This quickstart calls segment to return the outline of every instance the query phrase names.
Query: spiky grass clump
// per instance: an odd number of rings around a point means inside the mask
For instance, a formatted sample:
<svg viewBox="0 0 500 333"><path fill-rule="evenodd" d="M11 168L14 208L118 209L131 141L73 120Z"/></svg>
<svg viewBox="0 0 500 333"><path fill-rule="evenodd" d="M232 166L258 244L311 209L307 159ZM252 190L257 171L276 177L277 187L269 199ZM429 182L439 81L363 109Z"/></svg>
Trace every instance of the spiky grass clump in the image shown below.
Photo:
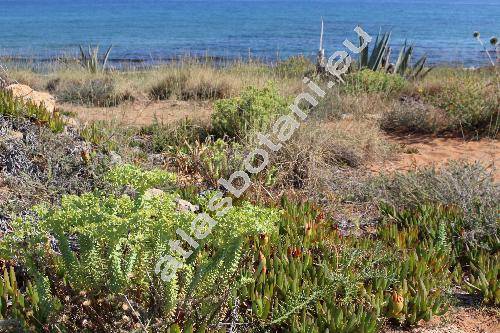
<svg viewBox="0 0 500 333"><path fill-rule="evenodd" d="M59 83L55 89L55 94L60 101L69 103L86 105L89 106L96 106L107 107L119 105L125 101L130 101L134 99L131 93L127 91L118 91L116 81L110 77L103 77L101 78L65 81L64 83Z"/></svg>

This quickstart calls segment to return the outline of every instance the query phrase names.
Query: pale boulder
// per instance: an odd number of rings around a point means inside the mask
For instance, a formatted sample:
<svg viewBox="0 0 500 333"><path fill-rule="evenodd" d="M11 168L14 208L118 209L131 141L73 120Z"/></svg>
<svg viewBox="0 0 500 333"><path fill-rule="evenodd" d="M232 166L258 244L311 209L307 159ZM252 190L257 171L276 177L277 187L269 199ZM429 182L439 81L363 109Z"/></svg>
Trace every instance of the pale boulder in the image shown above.
<svg viewBox="0 0 500 333"><path fill-rule="evenodd" d="M39 106L43 104L48 111L52 113L54 112L56 105L55 98L51 95L47 93L43 92L39 92L34 90L30 87L26 85L18 84L13 84L6 87L4 90L11 91L14 97L21 98L23 101L28 102L30 101L35 104Z"/></svg>

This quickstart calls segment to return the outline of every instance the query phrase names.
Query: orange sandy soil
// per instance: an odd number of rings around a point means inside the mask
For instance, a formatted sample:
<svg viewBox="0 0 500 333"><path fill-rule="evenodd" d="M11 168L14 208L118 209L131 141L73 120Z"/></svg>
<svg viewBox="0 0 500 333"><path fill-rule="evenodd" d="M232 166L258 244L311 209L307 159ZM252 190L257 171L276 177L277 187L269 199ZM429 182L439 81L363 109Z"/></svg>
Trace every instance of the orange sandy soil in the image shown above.
<svg viewBox="0 0 500 333"><path fill-rule="evenodd" d="M479 162L493 171L494 181L500 181L500 169L495 168L500 164L500 144L499 140L483 139L476 141L467 141L457 137L450 138L436 137L425 135L386 135L389 140L399 145L404 153L394 159L371 165L368 169L373 172L409 171L420 167L433 165L439 167L453 160L461 160L469 162ZM157 121L161 123L171 123L183 119L189 119L208 120L212 111L212 102L160 101L138 101L126 103L116 107L88 107L69 104L60 104L61 108L76 114L76 118L82 123L99 120L111 121L126 126L139 126L151 124Z"/></svg>
<svg viewBox="0 0 500 333"><path fill-rule="evenodd" d="M456 307L458 308L453 308L445 315L441 317L436 317L427 323L423 323L417 327L413 328L409 330L389 328L380 330L381 332L388 333L500 333L500 317L497 309L490 310L486 309L480 309L472 307Z"/></svg>
<svg viewBox="0 0 500 333"><path fill-rule="evenodd" d="M500 170L496 167L500 165L500 143L498 140L486 139L482 139L478 141L467 141L460 138L442 138L420 135L408 135L402 136L388 135L389 140L399 144L402 148L404 154L395 159L373 165L370 169L374 172L387 171L406 171L413 170L420 167L433 165L439 167L453 160L461 160L469 162L479 162L492 171L495 181L500 181Z"/></svg>

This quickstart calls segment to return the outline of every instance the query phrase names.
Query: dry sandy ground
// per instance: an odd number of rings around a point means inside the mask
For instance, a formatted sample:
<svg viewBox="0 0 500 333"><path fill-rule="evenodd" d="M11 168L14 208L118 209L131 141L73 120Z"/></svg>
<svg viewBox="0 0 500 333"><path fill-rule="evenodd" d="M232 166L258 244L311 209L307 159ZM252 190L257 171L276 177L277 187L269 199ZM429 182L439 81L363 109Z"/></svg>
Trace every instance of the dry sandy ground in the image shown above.
<svg viewBox="0 0 500 333"><path fill-rule="evenodd" d="M406 135L402 136L388 135L389 140L400 145L404 153L393 160L389 160L369 166L372 172L389 171L409 171L420 167L433 165L438 167L452 160L463 160L469 162L479 162L493 171L495 181L500 181L500 169L496 168L500 163L500 142L496 140L484 139L477 141L467 141L460 138L443 138L421 135ZM116 124L138 126L151 124L157 121L161 123L169 123L187 118L191 119L208 120L212 111L212 102L159 101L152 102L142 101L123 104L117 107L93 107L77 106L69 104L62 104L61 108L74 113L81 123L98 120L112 121Z"/></svg>
<svg viewBox="0 0 500 333"><path fill-rule="evenodd" d="M460 307L458 308L454 308L441 318L435 318L430 321L410 330L384 329L381 332L388 333L500 333L500 317L498 313L493 310L484 310L466 307Z"/></svg>
<svg viewBox="0 0 500 333"><path fill-rule="evenodd" d="M157 101L151 102L138 101L131 103L126 103L116 107L92 107L80 106L69 104L61 104L60 106L63 110L72 112L76 114L76 118L82 123L103 120L125 125L134 125L138 126L151 124L157 121L160 123L171 123L185 118L205 120L209 118L211 111L211 103L207 102L164 101Z"/></svg>
<svg viewBox="0 0 500 333"><path fill-rule="evenodd" d="M372 166L372 171L409 171L420 167L433 165L439 167L453 160L463 160L469 162L479 162L493 171L493 175L496 181L500 181L500 169L497 168L500 164L500 144L499 140L484 139L477 141L466 141L460 138L441 138L418 135L408 135L406 136L388 136L390 140L400 144L405 154L403 154L393 161L387 161Z"/></svg>

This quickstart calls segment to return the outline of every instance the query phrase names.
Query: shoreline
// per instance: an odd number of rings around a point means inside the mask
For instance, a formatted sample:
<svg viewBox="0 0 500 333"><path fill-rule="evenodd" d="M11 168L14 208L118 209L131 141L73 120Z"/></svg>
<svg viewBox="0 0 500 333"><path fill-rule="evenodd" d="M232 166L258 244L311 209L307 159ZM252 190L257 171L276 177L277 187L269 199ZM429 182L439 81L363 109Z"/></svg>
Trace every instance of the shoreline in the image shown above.
<svg viewBox="0 0 500 333"><path fill-rule="evenodd" d="M215 54L204 53L192 53L188 52L156 57L136 56L110 56L107 63L120 67L125 67L131 64L140 64L146 66L154 66L168 64L185 62L186 61L207 64L226 65L236 63L247 63L251 62L260 63L266 65L274 65L278 63L294 57L304 57L312 61L316 58L315 52L290 54L286 56L281 56L278 52L273 56L255 56L250 53L245 55L224 56ZM17 54L9 55L0 53L0 63L28 64L77 63L79 57L77 53L72 54L64 53L47 56ZM455 57L451 57L447 60L438 60L431 56L428 57L428 65L435 67L451 67L478 68L487 66L486 53L484 50L476 50L477 56L475 60L467 59L459 59ZM494 61L499 61L499 54L491 49L489 51ZM422 54L416 54L415 58L427 52L419 52Z"/></svg>

